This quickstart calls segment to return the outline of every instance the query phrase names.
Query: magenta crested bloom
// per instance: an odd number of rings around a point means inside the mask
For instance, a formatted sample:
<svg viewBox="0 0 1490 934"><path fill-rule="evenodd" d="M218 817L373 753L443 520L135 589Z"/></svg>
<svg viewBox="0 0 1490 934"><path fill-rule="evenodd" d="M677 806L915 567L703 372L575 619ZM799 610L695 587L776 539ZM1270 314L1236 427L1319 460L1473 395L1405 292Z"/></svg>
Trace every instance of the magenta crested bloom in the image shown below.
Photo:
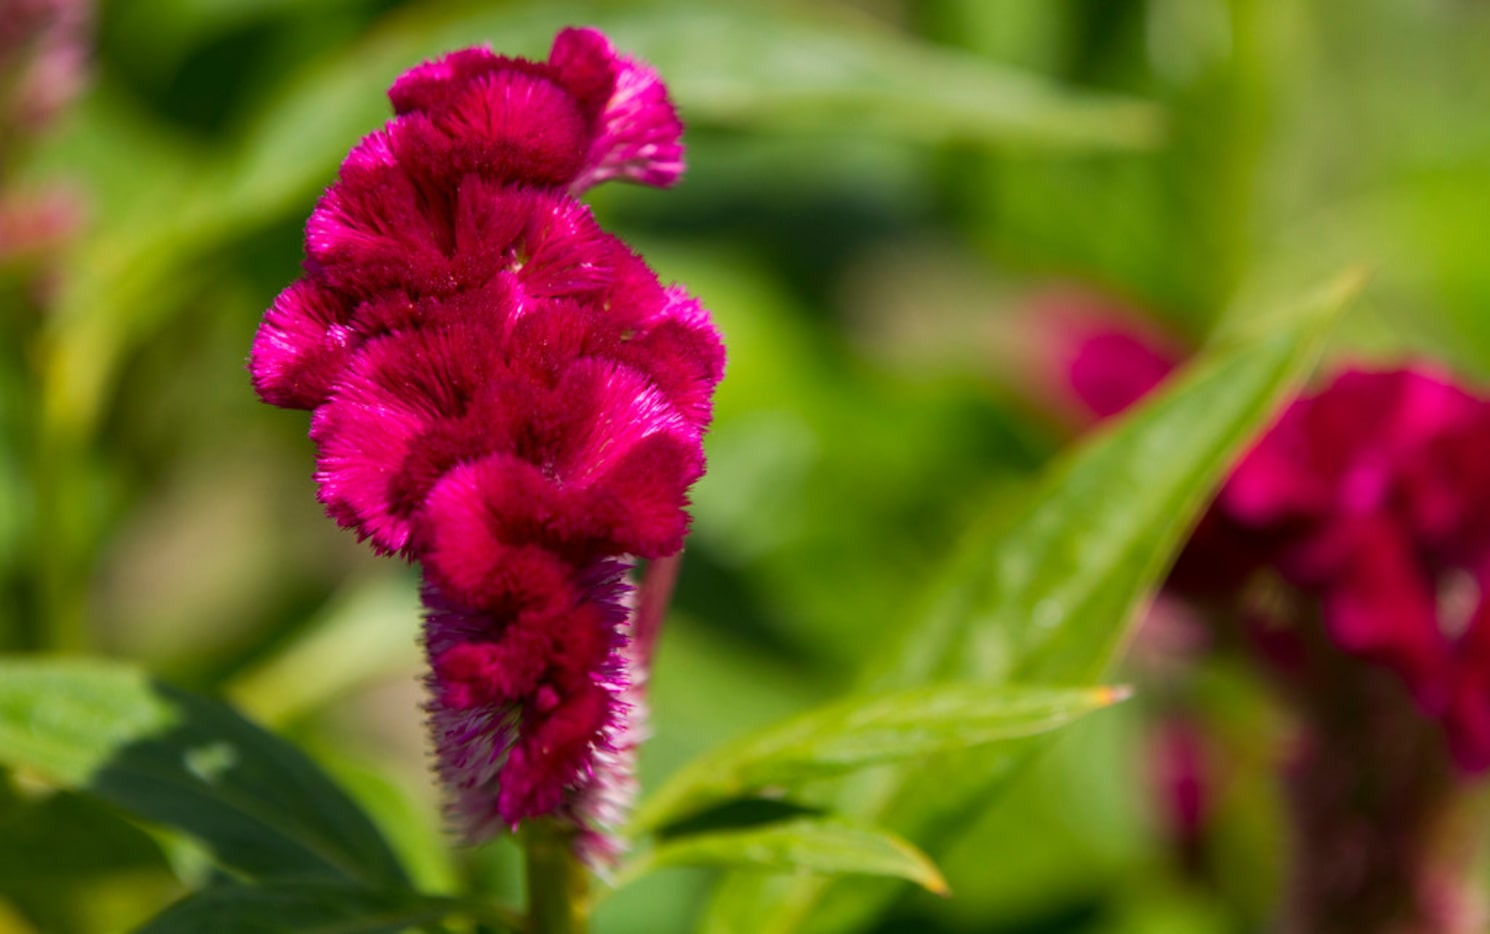
<svg viewBox="0 0 1490 934"><path fill-rule="evenodd" d="M1426 715L1441 722L1455 760L1467 772L1490 770L1490 489L1480 479L1490 473L1490 399L1477 397L1431 366L1380 371L1345 370L1316 394L1297 399L1242 459L1186 546L1168 582L1169 590L1210 602L1236 601L1259 572L1269 572L1315 603L1332 650L1394 672ZM1062 294L1044 308L1054 321L1053 353L1071 393L1097 418L1115 414L1140 400L1180 362L1172 344L1096 300ZM1252 621L1280 672L1296 669L1307 653L1288 633L1298 629L1298 620L1259 619Z"/></svg>
<svg viewBox="0 0 1490 934"><path fill-rule="evenodd" d="M707 312L680 287L666 287L623 242L602 230L574 195L611 178L668 186L682 173L681 124L655 72L616 53L594 29L561 31L546 62L503 57L481 48L459 51L407 71L389 91L396 117L353 149L307 223L305 276L281 293L264 317L249 361L254 387L270 404L312 410L311 436L318 446L317 481L328 514L379 550L418 561L424 570L430 726L453 820L473 842L541 816L570 824L591 860L609 856L614 843L605 833L623 816L639 722L645 646L632 645L627 573L635 558L661 559L680 551L688 527L687 490L705 469L701 442L725 358Z"/></svg>
<svg viewBox="0 0 1490 934"><path fill-rule="evenodd" d="M1484 917L1468 867L1474 866L1463 809L1467 789L1490 773L1490 485L1490 399L1467 389L1432 365L1379 371L1346 369L1314 393L1295 400L1238 465L1185 547L1165 588L1222 624L1215 632L1252 650L1286 694L1300 729L1284 778L1295 837L1285 929L1315 931L1483 931ZM1101 352L1087 358L1120 363L1118 374L1146 373L1153 354L1130 355L1127 363ZM1189 788L1179 787L1172 803L1186 806ZM1129 379L1134 402L1143 392L1142 380Z"/></svg>
<svg viewBox="0 0 1490 934"><path fill-rule="evenodd" d="M1332 653L1342 653L1395 673L1425 715L1440 722L1456 763L1469 774L1490 770L1490 491L1480 479L1490 473L1490 400L1471 393L1431 366L1381 371L1345 370L1316 394L1296 400L1238 465L1181 554L1168 583L1169 590L1207 602L1236 601L1258 573L1267 571L1316 604ZM1148 392L1149 375L1163 353L1152 343L1126 354L1118 348L1145 344L1136 333L1116 342L1107 331L1092 331L1091 346L1070 358L1087 366L1088 385L1126 386L1130 393L1104 393L1092 409L1120 411ZM1312 658L1295 636L1300 621L1256 618L1250 622L1275 668L1297 682L1338 670L1327 658ZM1069 376L1077 384L1082 368L1073 363Z"/></svg>
<svg viewBox="0 0 1490 934"><path fill-rule="evenodd" d="M1319 393L1297 400L1237 468L1219 498L1212 521L1190 547L1180 571L1227 557L1232 575L1266 565L1287 584L1318 599L1320 618L1335 649L1395 673L1424 713L1442 723L1452 754L1462 770L1478 773L1490 767L1490 602L1490 492L1481 479L1490 472L1490 402L1456 385L1447 374L1422 366L1388 371L1345 370ZM1259 620L1272 656L1291 677L1324 675L1301 645L1293 644L1275 620Z"/></svg>

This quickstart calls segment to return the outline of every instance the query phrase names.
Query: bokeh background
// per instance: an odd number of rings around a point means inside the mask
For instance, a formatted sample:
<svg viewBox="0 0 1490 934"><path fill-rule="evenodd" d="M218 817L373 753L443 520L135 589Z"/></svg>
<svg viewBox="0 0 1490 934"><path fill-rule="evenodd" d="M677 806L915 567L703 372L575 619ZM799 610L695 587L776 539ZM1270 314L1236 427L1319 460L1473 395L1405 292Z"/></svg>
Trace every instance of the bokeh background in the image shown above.
<svg viewBox="0 0 1490 934"><path fill-rule="evenodd" d="M309 749L371 808L432 889L474 877L498 892L515 886L515 853L504 845L452 853L440 836L419 708L416 577L405 566L373 557L319 512L305 416L258 403L242 366L261 312L298 271L303 220L350 145L388 116L383 90L404 67L448 49L487 41L499 51L541 56L557 26L594 23L660 68L688 120L689 172L676 191L601 188L591 198L600 219L713 309L731 350L682 579L654 673L654 736L643 761L649 783L715 743L840 691L898 623L982 503L1026 479L1082 429L1052 394L1060 379L1040 350L1064 304L1118 308L1196 346L1237 296L1306 271L1364 262L1373 282L1336 338L1340 358L1439 358L1475 382L1490 376L1490 10L1476 0L882 0L734 4L211 0L0 0L0 452L0 649L123 655L184 686L223 694ZM1246 674L1216 666L1191 674L1186 693L1225 742L1202 873L1176 851L1154 783L1144 699L1073 727L942 860L957 897L906 896L881 931L1237 931L1257 926L1276 898L1282 842L1268 770L1279 754L1280 718ZM12 776L0 786L0 932L115 932L155 912L203 868L190 849L75 797L50 794ZM711 876L677 869L648 880L601 907L601 932L689 930ZM22 14L41 8L75 18L61 46L17 41ZM1165 678L1163 658L1128 672L1140 684ZM29 111L38 86L58 99Z"/></svg>

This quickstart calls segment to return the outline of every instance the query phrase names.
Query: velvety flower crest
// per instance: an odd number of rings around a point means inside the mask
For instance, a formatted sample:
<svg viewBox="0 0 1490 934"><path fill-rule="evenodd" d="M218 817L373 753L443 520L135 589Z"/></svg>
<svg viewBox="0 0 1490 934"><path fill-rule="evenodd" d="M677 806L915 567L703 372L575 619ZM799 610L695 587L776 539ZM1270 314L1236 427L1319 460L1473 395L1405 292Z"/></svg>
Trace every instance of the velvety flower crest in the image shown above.
<svg viewBox="0 0 1490 934"><path fill-rule="evenodd" d="M681 123L654 71L616 53L596 30L561 31L545 63L501 56L481 47L455 52L404 73L389 91L396 117L354 147L307 223L305 275L276 298L261 323L249 363L255 389L270 404L311 410L320 496L330 515L379 550L416 560L423 569L432 736L454 819L476 841L536 816L571 821L591 856L605 856L605 829L621 817L640 711L638 653L628 642L627 572L633 558L658 559L678 552L688 528L687 490L705 469L701 443L724 362L722 346L705 310L679 286L666 287L622 241L601 229L576 194L611 178L668 186L682 173Z"/></svg>

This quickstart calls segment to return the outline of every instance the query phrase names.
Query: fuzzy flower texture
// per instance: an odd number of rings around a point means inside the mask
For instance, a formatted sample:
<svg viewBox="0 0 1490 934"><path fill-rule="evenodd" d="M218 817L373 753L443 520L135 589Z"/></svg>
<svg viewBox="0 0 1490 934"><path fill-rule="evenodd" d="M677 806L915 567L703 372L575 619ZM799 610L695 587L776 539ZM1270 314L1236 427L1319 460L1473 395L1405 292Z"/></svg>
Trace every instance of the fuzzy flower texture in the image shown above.
<svg viewBox="0 0 1490 934"><path fill-rule="evenodd" d="M499 56L482 47L458 51L405 72L389 91L396 117L353 149L307 223L305 275L278 296L261 323L249 363L255 389L271 405L311 410L320 498L330 515L381 552L416 560L423 569L430 728L453 823L475 843L529 819L546 818L575 829L581 854L594 861L612 856L612 829L627 804L643 648L630 644L626 576L634 558L659 559L680 551L688 525L687 490L705 469L701 443L725 356L706 311L679 286L666 287L621 240L603 231L575 196L609 178L667 187L682 173L681 124L657 74L643 63L618 55L599 31L569 28L558 35L546 62Z"/></svg>

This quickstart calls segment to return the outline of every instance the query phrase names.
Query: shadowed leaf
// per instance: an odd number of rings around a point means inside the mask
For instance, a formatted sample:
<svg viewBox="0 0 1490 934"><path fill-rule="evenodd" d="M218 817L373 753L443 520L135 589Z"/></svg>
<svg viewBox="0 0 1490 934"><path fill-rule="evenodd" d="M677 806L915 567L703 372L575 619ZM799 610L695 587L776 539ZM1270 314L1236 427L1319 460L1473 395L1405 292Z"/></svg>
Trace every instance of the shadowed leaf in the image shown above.
<svg viewBox="0 0 1490 934"><path fill-rule="evenodd" d="M136 930L141 934L261 934L271 931L292 931L298 934L393 934L436 921L454 913L455 905L451 900L373 892L349 886L279 882L256 886L228 885L212 887L182 899Z"/></svg>
<svg viewBox="0 0 1490 934"><path fill-rule="evenodd" d="M140 671L124 664L76 659L10 658L0 660L0 763L34 771L68 788L87 791L145 820L175 827L203 841L222 864L254 877L354 881L399 886L407 882L388 845L350 799L295 747L255 726L221 703L154 683Z"/></svg>

